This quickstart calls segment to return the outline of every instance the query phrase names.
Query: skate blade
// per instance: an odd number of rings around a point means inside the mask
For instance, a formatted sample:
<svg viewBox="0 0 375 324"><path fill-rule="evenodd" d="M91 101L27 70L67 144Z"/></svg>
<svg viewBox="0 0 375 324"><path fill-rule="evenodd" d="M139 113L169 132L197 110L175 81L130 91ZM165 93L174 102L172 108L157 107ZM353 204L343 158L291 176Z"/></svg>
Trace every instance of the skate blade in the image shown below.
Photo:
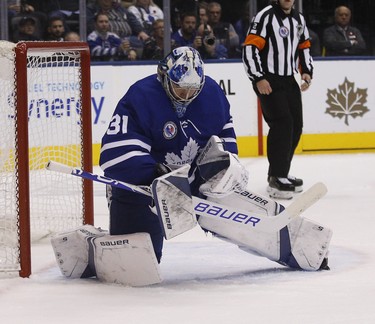
<svg viewBox="0 0 375 324"><path fill-rule="evenodd" d="M284 199L288 200L293 198L293 192L289 191L281 191L274 188L271 188L269 185L267 188L268 195L269 193L270 198L279 199Z"/></svg>

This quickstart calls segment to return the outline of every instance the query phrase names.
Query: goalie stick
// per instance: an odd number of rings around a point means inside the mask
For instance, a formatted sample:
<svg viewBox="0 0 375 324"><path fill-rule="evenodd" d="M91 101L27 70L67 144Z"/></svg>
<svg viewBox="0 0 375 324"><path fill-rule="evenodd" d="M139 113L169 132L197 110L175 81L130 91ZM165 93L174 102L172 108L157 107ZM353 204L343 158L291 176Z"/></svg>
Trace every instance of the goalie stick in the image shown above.
<svg viewBox="0 0 375 324"><path fill-rule="evenodd" d="M176 232L172 227L170 223L166 224L160 208L158 212L159 217L163 223L165 238L169 239L190 229L196 225L195 217L194 213L202 217L211 217L219 218L225 222L234 222L240 225L247 226L250 230L254 230L266 232L276 232L289 224L292 219L298 216L304 211L324 196L327 192L327 188L323 183L319 182L314 185L298 197L280 213L274 216L269 216L247 211L224 205L194 196L191 196L193 206L192 210L186 210L186 216L189 220L183 228ZM155 201L167 201L168 204L173 204L173 199L167 199L164 197L158 197L157 189L159 180L162 184L169 177L177 173L180 169L174 171L159 178L155 179L152 185L152 195L150 187L146 186L138 186L91 173L77 168L73 168L63 164L52 161L49 161L46 167L49 170L60 172L102 183L108 184L123 189L150 196L154 196ZM169 214L175 208L169 208L168 222L173 215ZM167 190L162 191L168 194Z"/></svg>
<svg viewBox="0 0 375 324"><path fill-rule="evenodd" d="M131 191L152 197L152 194L149 186L140 186L134 185L119 181L103 176L91 173L78 168L71 167L67 165L53 161L49 161L46 166L47 170L55 171L67 174L69 174L86 179L106 184L130 191Z"/></svg>

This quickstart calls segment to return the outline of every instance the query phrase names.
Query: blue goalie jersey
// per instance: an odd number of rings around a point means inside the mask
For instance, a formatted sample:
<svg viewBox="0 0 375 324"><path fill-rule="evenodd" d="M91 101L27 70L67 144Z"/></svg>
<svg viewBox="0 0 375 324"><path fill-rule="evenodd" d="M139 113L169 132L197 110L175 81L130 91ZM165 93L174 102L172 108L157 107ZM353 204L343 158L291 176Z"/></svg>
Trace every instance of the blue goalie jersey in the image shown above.
<svg viewBox="0 0 375 324"><path fill-rule="evenodd" d="M102 140L102 145L100 157L100 165L106 176L119 180L138 185L150 185L156 176L155 169L157 163L163 163L175 168L187 164L191 165L190 181L194 188L194 179L198 180L199 176L196 171L195 160L212 135L216 135L222 139L226 150L233 153L238 154L235 134L228 100L220 87L214 80L207 76L201 93L189 104L183 117L179 119L170 100L155 73L133 84L117 105L108 128ZM129 193L136 198L139 194Z"/></svg>

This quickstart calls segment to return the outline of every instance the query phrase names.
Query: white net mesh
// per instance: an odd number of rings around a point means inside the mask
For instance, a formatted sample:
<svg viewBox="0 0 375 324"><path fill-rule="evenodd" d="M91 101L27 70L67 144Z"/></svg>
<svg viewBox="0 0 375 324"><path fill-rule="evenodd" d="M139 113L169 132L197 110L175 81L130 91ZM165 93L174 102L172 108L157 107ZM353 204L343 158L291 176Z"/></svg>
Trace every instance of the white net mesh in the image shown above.
<svg viewBox="0 0 375 324"><path fill-rule="evenodd" d="M0 117L0 132L1 136L0 143L0 269L8 270L19 269L18 260L19 256L18 245L18 229L17 202L15 198L18 192L16 178L14 171L15 126L14 112L15 102L15 67L14 44L6 42L0 42Z"/></svg>
<svg viewBox="0 0 375 324"><path fill-rule="evenodd" d="M32 49L27 52L27 83L28 111L22 112L28 114L30 205L30 221L32 241L53 233L78 226L83 222L83 181L79 178L46 170L45 166L50 159L72 166L82 167L81 86L80 52L74 50L66 51L51 49ZM0 271L19 270L19 247L18 182L23 180L17 178L17 165L22 169L24 162L17 154L20 144L17 140L16 115L17 99L27 94L15 91L15 44L0 41L0 132L1 136L0 147Z"/></svg>

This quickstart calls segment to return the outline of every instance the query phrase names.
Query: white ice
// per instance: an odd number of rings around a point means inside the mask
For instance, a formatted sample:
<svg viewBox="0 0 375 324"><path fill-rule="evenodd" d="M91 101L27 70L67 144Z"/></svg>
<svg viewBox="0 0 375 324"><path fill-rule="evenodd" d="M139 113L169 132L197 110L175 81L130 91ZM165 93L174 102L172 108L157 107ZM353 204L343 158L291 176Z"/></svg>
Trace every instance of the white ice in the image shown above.
<svg viewBox="0 0 375 324"><path fill-rule="evenodd" d="M148 287L136 288L100 283L95 279L66 279L60 273L48 240L32 245L32 265L33 273L30 278L0 279L0 323L13 324L69 323L190 324L289 323L330 323L345 323L352 324L375 323L375 153L370 153L351 154L296 155L292 167L292 174L304 178L306 188L321 180L328 186L328 194L302 215L334 229L329 258L330 271L308 272L291 270L268 260L248 254L229 244L205 235L198 227L178 237L166 242L161 267L164 280L161 284ZM250 188L255 192L265 195L267 161L265 157L241 159L250 171ZM108 214L106 205L104 184L95 184L95 225L108 229ZM284 201L285 206L291 201Z"/></svg>

